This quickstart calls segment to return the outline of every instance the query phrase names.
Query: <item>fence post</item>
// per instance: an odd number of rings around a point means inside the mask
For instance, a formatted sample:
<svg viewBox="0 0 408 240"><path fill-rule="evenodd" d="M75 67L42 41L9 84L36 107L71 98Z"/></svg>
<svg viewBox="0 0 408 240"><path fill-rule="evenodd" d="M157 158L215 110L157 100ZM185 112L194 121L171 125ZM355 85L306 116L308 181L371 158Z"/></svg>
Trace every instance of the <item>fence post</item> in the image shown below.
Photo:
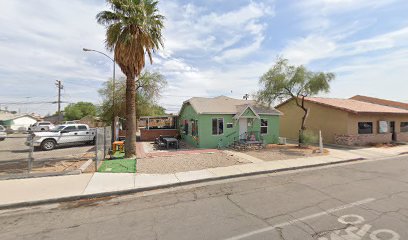
<svg viewBox="0 0 408 240"><path fill-rule="evenodd" d="M106 131L106 127L102 128L104 129L103 134L103 159L105 159L106 155L106 133L107 135Z"/></svg>
<svg viewBox="0 0 408 240"><path fill-rule="evenodd" d="M96 128L95 137L95 144L94 142L95 148L95 171L99 170L98 169L98 138L99 140L98 131L99 133L98 128Z"/></svg>
<svg viewBox="0 0 408 240"><path fill-rule="evenodd" d="M28 172L29 174L32 170L33 153L34 149L33 144L33 136L31 133L29 136L29 147L28 164Z"/></svg>
<svg viewBox="0 0 408 240"><path fill-rule="evenodd" d="M324 153L323 145L323 141L322 134L321 130L319 130L319 149L320 153Z"/></svg>

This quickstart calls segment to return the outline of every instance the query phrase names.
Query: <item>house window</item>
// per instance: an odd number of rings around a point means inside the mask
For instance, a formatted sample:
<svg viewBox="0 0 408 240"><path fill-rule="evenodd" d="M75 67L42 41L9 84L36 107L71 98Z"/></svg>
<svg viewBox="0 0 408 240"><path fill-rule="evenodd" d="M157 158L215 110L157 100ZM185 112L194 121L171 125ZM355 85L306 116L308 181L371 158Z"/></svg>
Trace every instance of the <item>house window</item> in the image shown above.
<svg viewBox="0 0 408 240"><path fill-rule="evenodd" d="M361 134L372 134L373 132L373 123L371 122L359 122L358 125L358 133Z"/></svg>
<svg viewBox="0 0 408 240"><path fill-rule="evenodd" d="M408 132L408 122L401 122L400 125L400 132Z"/></svg>
<svg viewBox="0 0 408 240"><path fill-rule="evenodd" d="M227 126L225 127L229 128L233 128L233 123L227 123Z"/></svg>
<svg viewBox="0 0 408 240"><path fill-rule="evenodd" d="M197 136L198 134L198 120L192 120L192 136Z"/></svg>
<svg viewBox="0 0 408 240"><path fill-rule="evenodd" d="M188 124L188 120L184 120L184 134L187 135L188 135L188 128L189 130Z"/></svg>
<svg viewBox="0 0 408 240"><path fill-rule="evenodd" d="M268 132L268 120L264 119L261 119L260 133L263 134L267 134Z"/></svg>
<svg viewBox="0 0 408 240"><path fill-rule="evenodd" d="M224 119L222 118L213 118L212 121L212 134L215 135L219 135L223 134L224 124Z"/></svg>

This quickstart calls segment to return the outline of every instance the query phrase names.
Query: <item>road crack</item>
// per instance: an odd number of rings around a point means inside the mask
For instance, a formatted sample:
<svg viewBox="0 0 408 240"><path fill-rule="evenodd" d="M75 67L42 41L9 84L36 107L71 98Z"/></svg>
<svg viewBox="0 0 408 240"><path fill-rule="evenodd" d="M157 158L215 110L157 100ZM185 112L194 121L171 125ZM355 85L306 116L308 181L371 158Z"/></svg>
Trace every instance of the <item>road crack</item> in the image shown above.
<svg viewBox="0 0 408 240"><path fill-rule="evenodd" d="M244 213L247 215L249 215L261 221L266 224L266 225L271 226L271 224L269 224L266 220L251 212L246 210L246 209L234 201L230 198L230 195L227 195L226 197L228 201L238 208L239 209Z"/></svg>

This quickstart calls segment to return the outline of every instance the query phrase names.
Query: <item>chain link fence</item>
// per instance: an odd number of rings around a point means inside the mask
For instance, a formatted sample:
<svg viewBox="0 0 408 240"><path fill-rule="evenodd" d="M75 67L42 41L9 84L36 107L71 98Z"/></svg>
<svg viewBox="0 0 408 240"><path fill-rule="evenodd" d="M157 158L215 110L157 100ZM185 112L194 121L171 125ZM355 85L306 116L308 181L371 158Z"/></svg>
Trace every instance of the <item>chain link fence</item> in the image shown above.
<svg viewBox="0 0 408 240"><path fill-rule="evenodd" d="M96 171L97 171L100 165L101 161L105 159L106 158L109 153L110 155L112 148L111 150L112 145L111 143L112 135L112 131L110 126L106 127L96 129L96 133L95 154L95 167Z"/></svg>
<svg viewBox="0 0 408 240"><path fill-rule="evenodd" d="M87 169L90 171L96 171L101 161L110 153L111 147L111 131L110 127L106 127L94 129L84 128L77 124L76 128L59 130L58 127L52 130L34 131L27 131L22 127L17 130L6 129L0 133L0 179L4 179L24 176L29 175L56 174L72 172L79 172L80 167L84 165L88 160L92 159L96 163Z"/></svg>

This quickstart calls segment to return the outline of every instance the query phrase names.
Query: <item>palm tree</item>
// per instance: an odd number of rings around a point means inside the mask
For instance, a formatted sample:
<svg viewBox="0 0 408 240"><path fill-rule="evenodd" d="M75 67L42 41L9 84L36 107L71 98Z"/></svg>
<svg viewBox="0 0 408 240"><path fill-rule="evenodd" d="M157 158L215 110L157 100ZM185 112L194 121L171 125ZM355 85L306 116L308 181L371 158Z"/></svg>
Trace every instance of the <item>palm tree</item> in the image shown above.
<svg viewBox="0 0 408 240"><path fill-rule="evenodd" d="M106 48L110 51L114 51L114 55L116 62L126 76L126 134L125 157L130 158L135 157L136 153L136 106L135 102L136 96L136 82L141 72L145 66L145 59L146 53L152 65L152 54L161 47L163 47L163 42L162 33L164 16L160 15L157 6L159 1L151 0L106 0L112 11L101 11L96 17L98 23L106 26Z"/></svg>

